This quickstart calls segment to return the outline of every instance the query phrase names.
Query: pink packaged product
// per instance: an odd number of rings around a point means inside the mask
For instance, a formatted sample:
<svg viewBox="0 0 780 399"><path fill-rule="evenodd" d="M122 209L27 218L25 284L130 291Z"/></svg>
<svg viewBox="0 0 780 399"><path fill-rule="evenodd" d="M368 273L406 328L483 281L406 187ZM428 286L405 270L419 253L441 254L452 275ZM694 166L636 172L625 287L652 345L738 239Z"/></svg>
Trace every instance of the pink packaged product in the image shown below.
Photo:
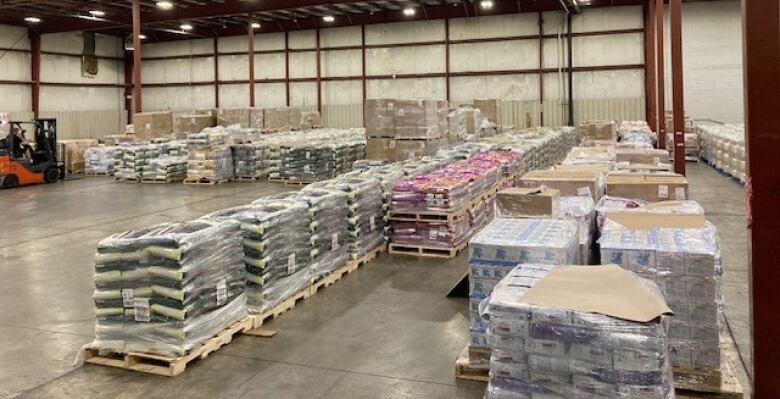
<svg viewBox="0 0 780 399"><path fill-rule="evenodd" d="M448 222L394 222L392 241L393 243L443 248L451 248L463 241L470 235L472 229L469 218L462 218Z"/></svg>
<svg viewBox="0 0 780 399"><path fill-rule="evenodd" d="M395 212L436 211L451 211L461 208L483 191L497 187L506 169L511 170L513 166L519 163L520 156L517 152L503 151L491 151L477 153L468 159L455 162L441 169L395 184L392 191L391 210Z"/></svg>

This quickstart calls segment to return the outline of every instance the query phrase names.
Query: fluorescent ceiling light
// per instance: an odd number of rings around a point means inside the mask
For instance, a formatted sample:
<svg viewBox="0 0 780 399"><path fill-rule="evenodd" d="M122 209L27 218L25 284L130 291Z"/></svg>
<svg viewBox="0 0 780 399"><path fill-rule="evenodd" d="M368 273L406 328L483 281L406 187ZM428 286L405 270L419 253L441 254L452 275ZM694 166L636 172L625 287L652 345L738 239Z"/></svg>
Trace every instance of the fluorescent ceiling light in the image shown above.
<svg viewBox="0 0 780 399"><path fill-rule="evenodd" d="M100 10L90 10L89 13L90 14L93 16L97 17L101 17L105 16L105 12Z"/></svg>
<svg viewBox="0 0 780 399"><path fill-rule="evenodd" d="M37 23L41 22L41 19L37 17L31 16L29 16L24 18L25 21L31 23Z"/></svg>
<svg viewBox="0 0 780 399"><path fill-rule="evenodd" d="M174 5L173 4L172 2L168 1L160 1L156 2L156 4L157 7L165 10L172 9Z"/></svg>
<svg viewBox="0 0 780 399"><path fill-rule="evenodd" d="M189 31L193 30L193 26L190 24L189 23L185 23L180 26L181 30L185 31Z"/></svg>
<svg viewBox="0 0 780 399"><path fill-rule="evenodd" d="M261 24L257 22L252 22L251 26L252 26L253 29L257 29L261 28Z"/></svg>
<svg viewBox="0 0 780 399"><path fill-rule="evenodd" d="M415 11L416 12L414 8L409 7L404 9L403 8L403 13L408 16L412 16L415 15Z"/></svg>
<svg viewBox="0 0 780 399"><path fill-rule="evenodd" d="M141 34L138 36L140 40L144 40L148 37L146 35L142 34Z"/></svg>
<svg viewBox="0 0 780 399"><path fill-rule="evenodd" d="M491 0L484 0L480 2L480 4L481 8L486 9L492 9L494 4L495 3Z"/></svg>
<svg viewBox="0 0 780 399"><path fill-rule="evenodd" d="M335 18L333 17L335 16L327 15L323 17L323 20L326 22L334 22Z"/></svg>

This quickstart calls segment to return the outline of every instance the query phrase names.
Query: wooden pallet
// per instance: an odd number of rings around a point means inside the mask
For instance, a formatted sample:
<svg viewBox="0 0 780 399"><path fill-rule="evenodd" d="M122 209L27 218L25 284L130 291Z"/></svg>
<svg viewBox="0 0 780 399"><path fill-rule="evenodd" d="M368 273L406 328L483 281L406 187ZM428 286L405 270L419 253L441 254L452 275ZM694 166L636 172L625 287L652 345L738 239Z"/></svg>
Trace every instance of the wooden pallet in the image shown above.
<svg viewBox="0 0 780 399"><path fill-rule="evenodd" d="M238 176L234 179L239 182L253 182L266 178L268 175L268 173L264 173L253 176Z"/></svg>
<svg viewBox="0 0 780 399"><path fill-rule="evenodd" d="M393 255L403 255L423 257L442 258L448 259L456 257L462 250L466 248L468 244L468 240L466 240L450 248L440 248L428 246L392 243L389 244L389 253Z"/></svg>
<svg viewBox="0 0 780 399"><path fill-rule="evenodd" d="M114 176L114 172L105 172L101 173L95 172L85 172L84 174L85 176L94 177L110 177Z"/></svg>
<svg viewBox="0 0 780 399"><path fill-rule="evenodd" d="M469 358L469 348L465 347L461 352L455 362L455 377L458 379L483 382L488 382L489 378L489 365L482 363L472 363Z"/></svg>
<svg viewBox="0 0 780 399"><path fill-rule="evenodd" d="M255 330L259 329L265 323L278 317L288 311L294 309L298 302L307 299L312 295L311 290L311 285L306 285L305 287L293 295L283 301L271 309L268 310L259 315L252 316L253 321L253 325L252 329ZM251 331L250 330L250 335L258 335Z"/></svg>
<svg viewBox="0 0 780 399"><path fill-rule="evenodd" d="M287 178L281 177L268 177L268 181L273 182L283 183L287 181Z"/></svg>
<svg viewBox="0 0 780 399"><path fill-rule="evenodd" d="M375 259L380 253L386 251L387 246L384 242L373 249L367 252L363 256L351 260L347 263L354 269L356 269L365 264Z"/></svg>
<svg viewBox="0 0 780 399"><path fill-rule="evenodd" d="M180 178L177 179L173 178L143 178L142 180L141 178L141 183L152 184L160 184L177 183L181 183L183 180Z"/></svg>
<svg viewBox="0 0 780 399"><path fill-rule="evenodd" d="M119 368L170 377L176 376L184 372L189 364L194 361L207 358L211 354L232 341L235 335L248 331L253 328L253 321L252 317L247 317L230 326L218 334L191 351L187 355L179 357L170 357L138 352L130 352L124 353L108 352L101 353L97 348L84 348L84 359L86 363Z"/></svg>
<svg viewBox="0 0 780 399"><path fill-rule="evenodd" d="M293 180L289 180L289 179L284 181L284 184L288 186L303 186L308 185L314 183L314 182L307 181Z"/></svg>
<svg viewBox="0 0 780 399"><path fill-rule="evenodd" d="M208 186L227 183L231 180L227 179L223 179L219 180L215 179L207 179L204 178L200 179L186 179L182 182L187 185L210 185Z"/></svg>
<svg viewBox="0 0 780 399"><path fill-rule="evenodd" d="M138 183L141 181L137 178L129 178L115 177L115 181L117 182L124 183Z"/></svg>
<svg viewBox="0 0 780 399"><path fill-rule="evenodd" d="M465 206L456 210L446 211L434 211L403 212L389 211L389 220L394 221L427 222L448 222L461 219L468 216L469 212L485 201L495 196L496 190L488 190L489 192L481 194L472 200Z"/></svg>
<svg viewBox="0 0 780 399"><path fill-rule="evenodd" d="M673 371L674 375L674 382L678 398L711 398L734 399L743 399L743 390L736 375L733 365L739 361L735 352L732 348L731 338L721 333L720 341L721 361L721 370L703 370L675 367Z"/></svg>

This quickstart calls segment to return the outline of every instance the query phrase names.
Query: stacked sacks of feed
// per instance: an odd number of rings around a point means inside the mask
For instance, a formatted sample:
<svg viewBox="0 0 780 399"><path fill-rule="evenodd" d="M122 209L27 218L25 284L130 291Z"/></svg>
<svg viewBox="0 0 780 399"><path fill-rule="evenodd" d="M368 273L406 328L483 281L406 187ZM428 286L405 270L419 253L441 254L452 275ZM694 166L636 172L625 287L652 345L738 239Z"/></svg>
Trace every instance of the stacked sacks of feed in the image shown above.
<svg viewBox="0 0 780 399"><path fill-rule="evenodd" d="M246 315L246 277L241 246L239 224L233 221L218 222L205 220L188 222L158 225L113 235L99 243L95 260L95 276L96 338L92 345L96 349L121 352L134 351L170 356L182 355Z"/></svg>
<svg viewBox="0 0 780 399"><path fill-rule="evenodd" d="M267 148L265 145L254 143L249 144L237 144L233 146L233 152L235 172L235 177L251 178L255 178L267 175L269 171L265 163Z"/></svg>
<svg viewBox="0 0 780 399"><path fill-rule="evenodd" d="M182 181L186 177L187 171L187 158L182 156L161 155L160 157L150 159L142 174L143 179L159 181Z"/></svg>
<svg viewBox="0 0 780 399"><path fill-rule="evenodd" d="M234 170L232 154L230 147L226 145L223 133L218 131L210 132L207 130L203 132L189 135L187 139L187 146L189 158L187 165L187 179L195 181L226 181L232 179Z"/></svg>
<svg viewBox="0 0 780 399"><path fill-rule="evenodd" d="M348 240L350 253L353 259L359 258L384 242L384 212L382 204L382 191L378 180L368 177L347 177L330 181L332 186L347 193L349 236Z"/></svg>

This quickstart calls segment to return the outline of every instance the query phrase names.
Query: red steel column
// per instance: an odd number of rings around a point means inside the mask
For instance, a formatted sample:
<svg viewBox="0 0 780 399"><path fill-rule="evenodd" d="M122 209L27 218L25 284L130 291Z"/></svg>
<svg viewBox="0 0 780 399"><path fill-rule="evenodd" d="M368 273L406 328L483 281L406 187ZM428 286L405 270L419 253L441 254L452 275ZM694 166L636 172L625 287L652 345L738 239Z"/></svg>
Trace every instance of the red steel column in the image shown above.
<svg viewBox="0 0 780 399"><path fill-rule="evenodd" d="M286 106L289 107L291 102L290 93L290 80L289 57L289 32L285 30L284 35L284 39L285 61L285 82L286 102Z"/></svg>
<svg viewBox="0 0 780 399"><path fill-rule="evenodd" d="M39 118L40 100L40 68L41 46L41 39L40 34L32 30L28 30L28 34L30 42L31 54L31 107L35 118Z"/></svg>
<svg viewBox="0 0 780 399"><path fill-rule="evenodd" d="M254 29L252 26L252 14L249 12L247 21L248 43L249 71L249 93L250 99L249 106L254 108L255 104L255 87L254 64Z"/></svg>
<svg viewBox="0 0 780 399"><path fill-rule="evenodd" d="M664 0L656 0L655 5L656 28L655 31L657 39L656 48L657 78L657 101L658 103L657 110L659 122L658 131L658 140L660 148L665 148L666 144L665 133L666 129L665 122L665 82L664 51Z"/></svg>
<svg viewBox="0 0 780 399"><path fill-rule="evenodd" d="M317 65L316 72L317 96L317 109L322 117L322 101L321 78L321 62L320 39L320 30L318 27L315 32L316 32L316 61Z"/></svg>
<svg viewBox="0 0 780 399"><path fill-rule="evenodd" d="M214 98L215 102L215 108L220 108L219 87L219 62L218 41L218 37L215 37L213 40L214 67L214 88L215 94Z"/></svg>
<svg viewBox="0 0 780 399"><path fill-rule="evenodd" d="M753 360L752 390L754 398L777 398L780 394L780 363L778 359L780 344L780 314L777 310L780 306L780 268L776 267L777 249L776 238L780 229L780 169L774 165L780 152L780 126L777 122L777 98L780 88L780 3L773 1L742 0L742 11L744 91L744 113L747 166L746 194L749 241L749 288L751 303L752 356Z"/></svg>
<svg viewBox="0 0 780 399"><path fill-rule="evenodd" d="M365 108L367 97L367 92L366 69L366 44L365 25L361 25L361 49L362 71L362 96L363 100L362 104L363 108L363 125L365 128L365 118L366 120L365 112Z"/></svg>
<svg viewBox="0 0 780 399"><path fill-rule="evenodd" d="M539 64L538 74L539 82L540 126L544 126L544 76L543 69L544 53L543 48L544 42L543 35L543 19L542 12L539 12L538 15L539 35L539 39L538 43L539 49L538 53L539 57Z"/></svg>
<svg viewBox="0 0 780 399"><path fill-rule="evenodd" d="M449 18L445 18L445 77L446 99L449 102L451 98L450 85L450 29Z"/></svg>
<svg viewBox="0 0 780 399"><path fill-rule="evenodd" d="M140 40L141 31L140 0L132 0L132 16L133 24L132 28L133 32L133 80L134 84L133 89L133 96L134 108L133 112L138 113L143 111L142 104L142 87L141 64L141 38Z"/></svg>
<svg viewBox="0 0 780 399"><path fill-rule="evenodd" d="M672 84L673 120L674 132L673 140L674 146L674 172L685 175L685 154L684 131L684 96L682 54L682 11L681 0L670 0L670 17Z"/></svg>
<svg viewBox="0 0 780 399"><path fill-rule="evenodd" d="M645 87L646 103L646 119L651 130L657 133L657 128L658 124L656 107L657 105L656 93L657 93L656 87L655 42L655 0L648 0L644 8L645 16L644 28L645 28ZM663 148L665 143L658 142L659 148Z"/></svg>

